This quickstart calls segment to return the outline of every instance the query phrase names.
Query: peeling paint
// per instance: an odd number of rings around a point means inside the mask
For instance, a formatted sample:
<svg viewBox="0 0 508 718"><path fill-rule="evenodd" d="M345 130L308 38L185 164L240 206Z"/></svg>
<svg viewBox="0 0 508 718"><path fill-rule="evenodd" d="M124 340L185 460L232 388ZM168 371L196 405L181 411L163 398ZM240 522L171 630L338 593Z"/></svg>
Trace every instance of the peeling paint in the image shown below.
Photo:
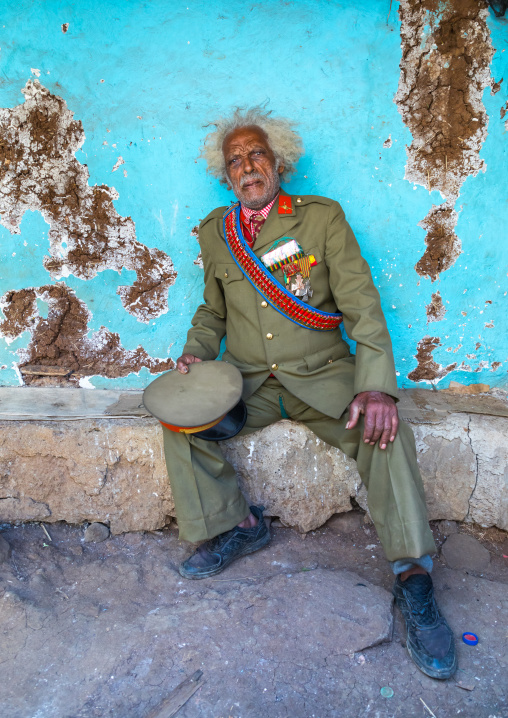
<svg viewBox="0 0 508 718"><path fill-rule="evenodd" d="M121 344L119 335L103 327L89 336L88 324L93 316L90 311L63 282L58 284L7 292L0 301L0 305L5 318L0 324L0 332L11 341L26 331L30 331L31 339L27 348L18 350L20 369L28 365L62 367L68 371L69 376L24 376L25 383L32 385L67 385L83 386L83 378L98 375L111 378L127 376L130 372L137 372L143 367L147 367L152 374L173 369L176 364L170 359L153 359L140 345L133 351L126 350ZM39 298L48 305L47 317L42 317L37 304Z"/></svg>
<svg viewBox="0 0 508 718"><path fill-rule="evenodd" d="M444 317L446 310L443 304L442 297L439 291L432 294L431 302L427 305L426 309L427 317L427 323L438 321L441 321Z"/></svg>
<svg viewBox="0 0 508 718"><path fill-rule="evenodd" d="M481 97L485 88L491 86L490 65L494 52L487 23L488 12L486 4L478 0L449 0L445 3L434 0L401 0L399 11L401 22L402 55L400 83L395 99L404 122L412 132L413 140L407 150L406 180L433 190L438 190L445 199L456 200L464 180L486 168L479 153L486 136L488 119Z"/></svg>
<svg viewBox="0 0 508 718"><path fill-rule="evenodd" d="M434 350L441 345L440 337L435 337L425 336L418 344L416 358L419 365L407 377L413 381L420 382L433 383L443 378L457 367L457 362L444 367L434 360L432 355Z"/></svg>
<svg viewBox="0 0 508 718"><path fill-rule="evenodd" d="M27 210L40 211L49 226L50 257L45 257L44 266L56 281L71 274L85 280L95 277L98 272L110 269L120 272L124 268L136 271L137 279L132 286L121 286L118 290L123 307L139 321L146 323L168 311L167 294L176 277L172 260L161 250L148 247L137 241L134 223L130 217L120 217L112 202L119 196L115 189L104 185L89 187L88 182L89 174L86 166L79 163L74 154L83 144L85 137L81 122L75 120L63 99L52 94L37 81L28 81L22 91L26 102L11 109L0 109L0 203L1 223L12 233L19 233L21 219Z"/></svg>
<svg viewBox="0 0 508 718"><path fill-rule="evenodd" d="M437 280L440 273L452 266L461 252L461 243L454 231L458 216L456 211L447 202L440 205L433 205L426 217L418 225L427 230L425 239L426 249L423 255L414 268L420 276L429 277L433 283Z"/></svg>
<svg viewBox="0 0 508 718"><path fill-rule="evenodd" d="M442 205L433 205L424 220L418 224L427 231L425 239L426 250L415 266L417 274L435 281L454 264L461 253L461 241L454 231L459 217L454 207L465 179L487 169L479 153L487 135L488 118L482 98L485 88L490 86L492 95L500 90L502 79L496 83L489 72L494 51L487 22L488 13L487 4L481 0L401 0L399 8L402 48L401 75L395 100L404 122L412 134L412 142L407 148L405 179L430 191L438 190L445 201ZM433 360L432 353L440 344L439 338L426 336L418 344L416 358L419 366L407 375L412 381L436 381L447 375L456 365L444 368ZM428 321L442 321L445 313L441 296L438 292L426 307Z"/></svg>

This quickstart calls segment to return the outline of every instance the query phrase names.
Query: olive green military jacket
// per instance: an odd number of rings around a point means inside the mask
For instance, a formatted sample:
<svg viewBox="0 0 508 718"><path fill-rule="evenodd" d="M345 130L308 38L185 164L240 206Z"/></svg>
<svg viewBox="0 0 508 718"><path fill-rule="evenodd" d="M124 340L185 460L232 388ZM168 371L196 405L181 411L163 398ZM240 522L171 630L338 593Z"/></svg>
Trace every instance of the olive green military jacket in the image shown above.
<svg viewBox="0 0 508 718"><path fill-rule="evenodd" d="M313 254L317 261L310 274L313 295L308 304L327 312L342 312L347 337L357 342L356 356L352 356L340 330L318 331L300 327L265 302L236 265L224 240L222 216L226 207L217 208L200 223L199 236L205 275L204 302L197 308L183 351L205 360L215 359L219 353L221 340L226 334L226 350L222 359L237 365L244 378L244 398L248 397L273 373L288 390L307 404L332 417L339 418L357 393L364 391L380 391L398 397L391 343L380 304L379 294L373 283L368 265L361 255L358 244L341 207L336 201L322 196L292 196L292 214L279 215L276 201L255 241L254 252L258 257L267 252L275 241L286 237L295 239L307 254ZM282 282L282 271L278 270L273 274Z"/></svg>

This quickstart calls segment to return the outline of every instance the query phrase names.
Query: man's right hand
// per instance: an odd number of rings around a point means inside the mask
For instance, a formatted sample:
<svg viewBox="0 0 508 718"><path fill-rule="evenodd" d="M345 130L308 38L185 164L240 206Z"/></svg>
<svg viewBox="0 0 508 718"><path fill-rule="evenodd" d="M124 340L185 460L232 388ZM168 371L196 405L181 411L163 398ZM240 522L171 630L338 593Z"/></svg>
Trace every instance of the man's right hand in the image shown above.
<svg viewBox="0 0 508 718"><path fill-rule="evenodd" d="M183 374L188 373L190 364L194 363L203 361L201 359L193 355L189 354L184 354L178 358L176 363L176 367L179 372Z"/></svg>

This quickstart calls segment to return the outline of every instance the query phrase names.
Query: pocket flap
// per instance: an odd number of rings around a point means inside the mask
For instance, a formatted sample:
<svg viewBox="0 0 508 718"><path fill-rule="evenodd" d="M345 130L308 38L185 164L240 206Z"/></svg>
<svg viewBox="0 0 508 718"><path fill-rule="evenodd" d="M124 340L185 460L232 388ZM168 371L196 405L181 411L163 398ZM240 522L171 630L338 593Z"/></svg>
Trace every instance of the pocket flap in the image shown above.
<svg viewBox="0 0 508 718"><path fill-rule="evenodd" d="M215 265L215 277L220 280L225 284L235 281L243 279L243 274L240 269L236 264L232 262L233 263L221 263Z"/></svg>
<svg viewBox="0 0 508 718"><path fill-rule="evenodd" d="M316 370L339 359L349 356L349 346L342 340L337 344L330 348L325 349L304 357L304 361L306 362L309 373Z"/></svg>

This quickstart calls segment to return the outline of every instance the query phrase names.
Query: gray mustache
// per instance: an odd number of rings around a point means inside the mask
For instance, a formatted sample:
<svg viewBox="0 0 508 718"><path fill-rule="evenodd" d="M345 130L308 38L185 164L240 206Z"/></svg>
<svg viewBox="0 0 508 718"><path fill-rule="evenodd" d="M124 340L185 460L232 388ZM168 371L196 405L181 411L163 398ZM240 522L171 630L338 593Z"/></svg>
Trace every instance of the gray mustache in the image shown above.
<svg viewBox="0 0 508 718"><path fill-rule="evenodd" d="M260 173L254 172L253 172L246 176L242 177L240 180L240 187L243 187L245 183L249 182L253 180L259 180L263 181L263 177Z"/></svg>

